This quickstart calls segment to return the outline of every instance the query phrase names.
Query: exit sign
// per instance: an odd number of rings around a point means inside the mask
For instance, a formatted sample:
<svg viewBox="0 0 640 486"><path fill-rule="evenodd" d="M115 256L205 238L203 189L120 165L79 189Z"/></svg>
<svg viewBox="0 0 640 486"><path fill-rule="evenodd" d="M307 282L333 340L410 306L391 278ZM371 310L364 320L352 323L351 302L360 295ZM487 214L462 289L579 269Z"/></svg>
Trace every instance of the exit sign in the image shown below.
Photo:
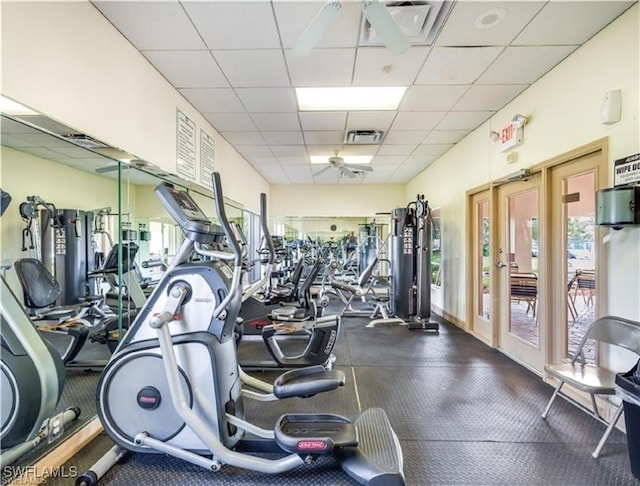
<svg viewBox="0 0 640 486"><path fill-rule="evenodd" d="M522 144L524 136L524 131L523 127L517 127L515 123L511 123L500 131L498 140L501 148L501 152L506 152Z"/></svg>

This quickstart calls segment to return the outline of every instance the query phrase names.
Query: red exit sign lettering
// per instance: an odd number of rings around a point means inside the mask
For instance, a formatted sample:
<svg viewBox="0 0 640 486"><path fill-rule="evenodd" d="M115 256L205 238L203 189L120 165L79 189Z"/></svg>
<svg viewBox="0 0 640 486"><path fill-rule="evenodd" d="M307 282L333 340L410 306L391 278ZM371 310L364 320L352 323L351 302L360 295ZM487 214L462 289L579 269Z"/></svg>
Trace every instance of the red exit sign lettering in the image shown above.
<svg viewBox="0 0 640 486"><path fill-rule="evenodd" d="M501 152L506 152L519 145L523 143L523 127L517 127L513 122L506 127L501 130L499 136L499 140L501 147Z"/></svg>

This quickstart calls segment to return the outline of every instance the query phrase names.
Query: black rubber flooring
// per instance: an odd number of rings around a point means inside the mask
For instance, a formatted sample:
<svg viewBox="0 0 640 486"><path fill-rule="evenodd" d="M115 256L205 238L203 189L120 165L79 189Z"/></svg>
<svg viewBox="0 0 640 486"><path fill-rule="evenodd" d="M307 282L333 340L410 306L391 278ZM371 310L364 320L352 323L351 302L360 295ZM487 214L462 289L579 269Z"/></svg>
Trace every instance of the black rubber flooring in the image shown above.
<svg viewBox="0 0 640 486"><path fill-rule="evenodd" d="M328 411L349 416L358 413L358 396L362 408L381 407L385 409L402 445L406 483L413 486L440 485L639 485L631 473L625 434L615 430L598 460L590 455L604 430L604 426L564 400L558 400L545 422L540 416L553 389L537 376L474 338L442 320L439 333L409 331L402 326L366 328L367 318L344 318L336 354L335 368L345 371L347 382L344 388L307 399L293 399L269 403L245 402L248 418L259 426L268 427L281 413L293 411ZM356 485L329 457L274 477L226 466L216 474L166 455L130 454L104 477L100 484L120 486L133 484L194 485ZM113 444L104 434L64 466L84 470ZM278 371L254 373L266 381L276 378ZM71 480L56 480L49 478L47 485L74 484Z"/></svg>

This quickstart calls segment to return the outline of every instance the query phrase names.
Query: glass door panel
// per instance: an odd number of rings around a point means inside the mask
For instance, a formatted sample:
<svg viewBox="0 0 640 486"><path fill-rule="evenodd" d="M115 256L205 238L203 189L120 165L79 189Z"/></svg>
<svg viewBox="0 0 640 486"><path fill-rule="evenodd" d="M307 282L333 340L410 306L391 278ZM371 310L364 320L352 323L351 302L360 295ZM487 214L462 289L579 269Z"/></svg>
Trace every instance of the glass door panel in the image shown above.
<svg viewBox="0 0 640 486"><path fill-rule="evenodd" d="M539 346L539 329L537 316L538 288L538 189L534 188L507 197L508 207L508 241L510 305L509 310L509 331L514 335L536 346Z"/></svg>
<svg viewBox="0 0 640 486"><path fill-rule="evenodd" d="M567 177L563 179L564 239L566 246L565 266L567 278L567 294L566 345L564 351L564 356L572 355L583 336L587 326L595 319L596 274L595 269L595 188L596 180L594 170L587 173ZM596 356L595 344L591 343L584 347L585 357L588 361L595 362Z"/></svg>

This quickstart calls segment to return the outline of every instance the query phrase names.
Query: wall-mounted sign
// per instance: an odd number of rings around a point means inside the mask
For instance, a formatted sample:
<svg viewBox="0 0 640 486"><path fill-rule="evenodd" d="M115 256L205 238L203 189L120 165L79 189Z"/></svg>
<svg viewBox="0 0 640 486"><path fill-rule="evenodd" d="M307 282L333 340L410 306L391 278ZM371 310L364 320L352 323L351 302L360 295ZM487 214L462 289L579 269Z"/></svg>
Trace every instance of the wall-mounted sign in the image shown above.
<svg viewBox="0 0 640 486"><path fill-rule="evenodd" d="M215 140L201 129L200 132L200 184L212 190L212 178L211 174L215 168Z"/></svg>
<svg viewBox="0 0 640 486"><path fill-rule="evenodd" d="M626 157L614 161L614 186L626 185L640 182L640 153Z"/></svg>
<svg viewBox="0 0 640 486"><path fill-rule="evenodd" d="M195 182L196 174L196 132L195 123L179 110L177 112L177 149L176 170L177 174L186 178L187 180Z"/></svg>
<svg viewBox="0 0 640 486"><path fill-rule="evenodd" d="M511 123L500 131L498 140L501 148L501 152L505 152L510 150L522 144L524 137L524 127L518 127L515 123Z"/></svg>

